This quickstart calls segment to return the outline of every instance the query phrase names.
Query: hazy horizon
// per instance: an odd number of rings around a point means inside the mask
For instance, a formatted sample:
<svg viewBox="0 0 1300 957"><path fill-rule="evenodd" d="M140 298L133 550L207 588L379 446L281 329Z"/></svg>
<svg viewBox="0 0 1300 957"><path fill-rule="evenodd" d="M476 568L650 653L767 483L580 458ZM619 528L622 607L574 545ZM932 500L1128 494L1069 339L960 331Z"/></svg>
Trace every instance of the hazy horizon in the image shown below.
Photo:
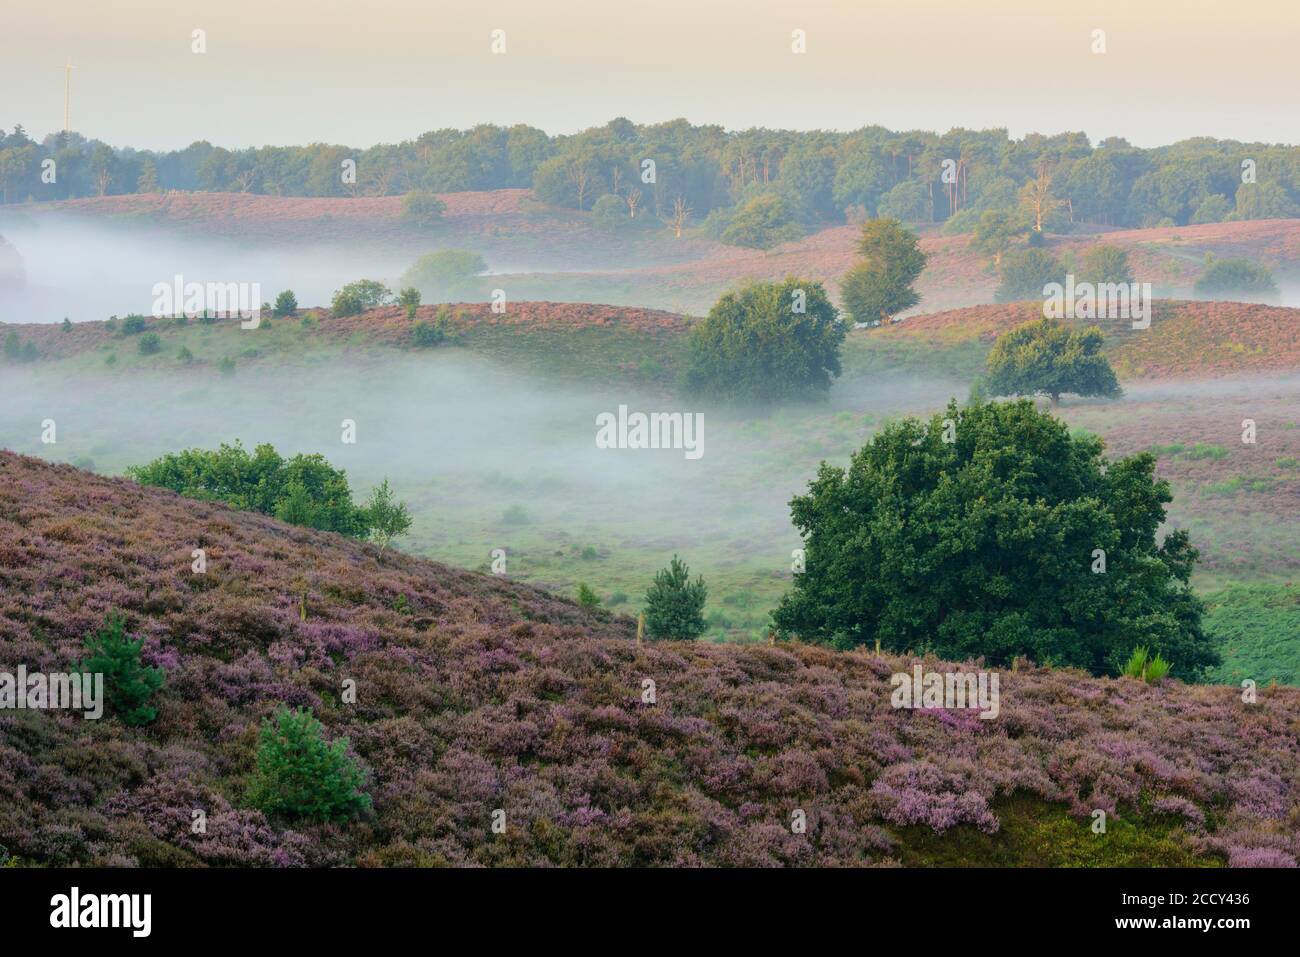
<svg viewBox="0 0 1300 957"><path fill-rule="evenodd" d="M559 0L542 9L505 2L424 6L409 0L376 0L362 9L345 3L256 5L247 0L194 4L179 10L157 0L132 0L111 8L75 1L10 8L0 46L0 79L6 94L1 124L21 123L39 136L62 128L65 61L73 62L71 129L115 145L165 151L203 139L228 148L326 142L362 147L402 141L430 129L525 122L553 133L573 133L620 116L649 124L679 117L729 128L850 129L877 124L896 130L1008 129L1012 136L1082 130L1094 141L1118 135L1143 148L1206 135L1249 142L1300 143L1300 117L1277 78L1290 68L1300 8L1274 0L1192 3L1154 0L1135 9L1117 0L1099 0L1082 13L1021 0L1000 0L976 9L958 0L891 0L866 4L821 0L800 5L722 0L707 7L666 0L629 19L580 0ZM491 53L493 30L505 30L505 55ZM205 30L206 53L192 53L192 31ZM806 53L792 52L794 30L804 30ZM1093 53L1095 30L1105 30L1105 53Z"/></svg>

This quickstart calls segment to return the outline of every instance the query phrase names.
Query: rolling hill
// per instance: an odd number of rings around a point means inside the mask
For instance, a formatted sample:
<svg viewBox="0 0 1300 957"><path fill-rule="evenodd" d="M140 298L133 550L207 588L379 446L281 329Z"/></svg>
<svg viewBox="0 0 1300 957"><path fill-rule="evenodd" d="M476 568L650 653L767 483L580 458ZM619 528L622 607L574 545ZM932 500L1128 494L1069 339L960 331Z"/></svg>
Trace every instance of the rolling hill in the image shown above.
<svg viewBox="0 0 1300 957"><path fill-rule="evenodd" d="M1167 864L1294 865L1300 853L1300 688L1261 688L1255 705L1231 687L1142 684L1028 666L1001 675L1000 716L987 722L961 710L909 711L890 707L892 673L953 668L934 661L794 645L635 644L631 622L501 578L456 569L267 518L0 451L0 663L47 671L68 670L107 611L123 611L149 662L167 670L157 721L143 728L42 711L0 711L0 843L18 863L146 865L456 865ZM347 825L313 825L268 819L245 801L258 724L281 703L312 707L331 737L344 737L369 776L374 810ZM1090 828L1098 808L1111 815L1104 835ZM206 811L206 833L191 833L192 811ZM191 570L196 547L206 550L206 573ZM341 701L346 679L356 681L356 704ZM504 833L491 830L496 810L505 812Z"/></svg>

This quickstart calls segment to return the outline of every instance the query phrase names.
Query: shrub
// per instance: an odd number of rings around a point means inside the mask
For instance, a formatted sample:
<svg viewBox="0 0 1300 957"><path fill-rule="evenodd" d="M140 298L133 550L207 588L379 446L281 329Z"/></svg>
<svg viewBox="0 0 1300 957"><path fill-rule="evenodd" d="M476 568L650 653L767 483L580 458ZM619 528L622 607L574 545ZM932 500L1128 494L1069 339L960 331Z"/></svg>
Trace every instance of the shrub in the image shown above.
<svg viewBox="0 0 1300 957"><path fill-rule="evenodd" d="M21 359L24 362L33 362L37 360L39 356L38 350L34 342L29 340L22 346Z"/></svg>
<svg viewBox="0 0 1300 957"><path fill-rule="evenodd" d="M1195 679L1220 657L1200 626L1204 606L1188 584L1198 555L1181 529L1155 541L1172 497L1168 483L1155 477L1155 458L1146 453L1108 462L1098 437L1072 434L1063 422L1022 400L960 407L954 402L927 422L910 419L884 427L842 468L823 463L806 494L792 500L792 519L804 538L806 568L772 616L781 632L842 647L880 644L891 651L923 649L951 662L983 656L991 665L1006 666L1017 656L1101 674L1119 672L1136 641L1169 655L1184 678ZM1094 572L1097 548L1104 552L1105 571Z"/></svg>
<svg viewBox="0 0 1300 957"><path fill-rule="evenodd" d="M685 387L699 396L766 403L828 392L833 378L841 373L839 353L846 331L820 282L790 278L780 282L757 282L723 295L705 318L690 329L688 363L683 375Z"/></svg>
<svg viewBox="0 0 1300 957"><path fill-rule="evenodd" d="M68 317L66 317L62 320L61 327L61 331L66 332L71 331L73 325Z"/></svg>
<svg viewBox="0 0 1300 957"><path fill-rule="evenodd" d="M427 227L439 222L446 208L445 203L432 192L421 190L409 192L404 196L402 202L402 219L415 225Z"/></svg>
<svg viewBox="0 0 1300 957"><path fill-rule="evenodd" d="M514 505L506 509L502 517L503 524L517 526L530 524L531 519L526 510L522 506Z"/></svg>
<svg viewBox="0 0 1300 957"><path fill-rule="evenodd" d="M182 346L178 351L177 356L178 360L183 363L188 365L194 361L194 357L191 351L188 347Z"/></svg>
<svg viewBox="0 0 1300 957"><path fill-rule="evenodd" d="M415 288L423 295L435 300L462 296L474 289L476 276L487 269L487 264L479 254L465 249L443 249L422 256L402 275L401 285Z"/></svg>
<svg viewBox="0 0 1300 957"><path fill-rule="evenodd" d="M146 328L147 323L143 315L134 314L126 316L122 321L121 326L121 331L123 335L131 335L143 332Z"/></svg>
<svg viewBox="0 0 1300 957"><path fill-rule="evenodd" d="M421 295L418 289L411 287L406 287L401 290L398 296L398 302L405 310L408 319L414 319L421 300Z"/></svg>
<svg viewBox="0 0 1300 957"><path fill-rule="evenodd" d="M102 628L86 639L86 657L78 668L84 673L103 674L105 707L128 725L137 726L146 724L156 719L157 709L148 702L163 684L165 677L164 669L144 666L141 661L142 639L134 640L126 634L124 616L111 613Z"/></svg>
<svg viewBox="0 0 1300 957"><path fill-rule="evenodd" d="M620 196L612 194L606 194L599 197L592 206L591 213L593 223L597 229L607 232L614 232L628 225L630 220L627 214L627 205Z"/></svg>
<svg viewBox="0 0 1300 957"><path fill-rule="evenodd" d="M161 350L161 340L158 334L154 332L148 332L141 337L138 342L138 351L140 355L145 356L153 355L157 353Z"/></svg>
<svg viewBox="0 0 1300 957"><path fill-rule="evenodd" d="M234 359L230 356L223 356L217 363L216 367L221 374L226 377L233 376L236 366Z"/></svg>
<svg viewBox="0 0 1300 957"><path fill-rule="evenodd" d="M688 566L674 554L669 566L656 574L653 584L647 592L644 613L647 634L652 638L693 640L705 632L707 626L702 613L707 597L707 588L701 576L690 583Z"/></svg>
<svg viewBox="0 0 1300 957"><path fill-rule="evenodd" d="M730 222L721 234L721 241L730 245L762 249L768 249L785 242L796 240L802 236L803 230L794 222L783 200L775 194L765 193L754 197L739 207L731 217Z"/></svg>
<svg viewBox="0 0 1300 957"><path fill-rule="evenodd" d="M298 307L298 302L294 293L292 290L284 290L278 294L272 309L272 314L277 317L290 317L296 314Z"/></svg>
<svg viewBox="0 0 1300 957"><path fill-rule="evenodd" d="M1099 244L1091 247L1084 253L1080 281L1096 284L1114 283L1119 284L1128 284L1133 282L1133 275L1125 249L1116 246Z"/></svg>
<svg viewBox="0 0 1300 957"><path fill-rule="evenodd" d="M365 538L370 528L366 512L354 504L345 471L333 467L320 455L300 454L286 460L269 444L258 445L251 455L237 442L232 446L223 444L216 450L192 449L165 455L146 465L129 467L126 474L141 484L167 488L192 498L222 501L234 507L273 515L285 522Z"/></svg>
<svg viewBox="0 0 1300 957"><path fill-rule="evenodd" d="M1270 271L1245 259L1218 259L1210 261L1206 269L1196 282L1195 291L1200 296L1211 299L1232 299L1237 298L1270 301L1277 297L1278 289Z"/></svg>
<svg viewBox="0 0 1300 957"><path fill-rule="evenodd" d="M435 346L445 340L445 334L438 324L427 322L423 320L417 320L412 328L412 342L417 347L426 348Z"/></svg>
<svg viewBox="0 0 1300 957"><path fill-rule="evenodd" d="M391 290L383 284L373 280L363 279L345 285L335 293L332 299L331 312L338 317L352 316L384 304L392 298Z"/></svg>
<svg viewBox="0 0 1300 957"><path fill-rule="evenodd" d="M1100 329L1073 330L1059 319L1044 319L1021 325L999 337L987 358L988 376L984 386L995 395L1049 395L1055 404L1064 392L1085 396L1117 396L1123 393L1107 359L1100 352L1103 339Z"/></svg>
<svg viewBox="0 0 1300 957"><path fill-rule="evenodd" d="M17 361L21 358L22 346L21 341L16 330L10 330L4 339L3 351L6 358L12 361Z"/></svg>
<svg viewBox="0 0 1300 957"><path fill-rule="evenodd" d="M1000 282L994 296L997 302L1013 302L1043 298L1043 288L1052 282L1065 283L1065 269L1058 259L1043 249L1025 248L1008 251L1002 257L1000 271Z"/></svg>
<svg viewBox="0 0 1300 957"><path fill-rule="evenodd" d="M249 804L271 815L320 822L348 820L371 807L371 797L362 791L364 776L348 752L349 742L345 737L330 744L325 740L322 725L307 708L293 710L281 705L274 715L264 721L260 730L255 770L248 789Z"/></svg>
<svg viewBox="0 0 1300 957"><path fill-rule="evenodd" d="M576 597L578 604L585 609L590 610L595 610L601 606L601 601L596 592L583 582L578 584Z"/></svg>

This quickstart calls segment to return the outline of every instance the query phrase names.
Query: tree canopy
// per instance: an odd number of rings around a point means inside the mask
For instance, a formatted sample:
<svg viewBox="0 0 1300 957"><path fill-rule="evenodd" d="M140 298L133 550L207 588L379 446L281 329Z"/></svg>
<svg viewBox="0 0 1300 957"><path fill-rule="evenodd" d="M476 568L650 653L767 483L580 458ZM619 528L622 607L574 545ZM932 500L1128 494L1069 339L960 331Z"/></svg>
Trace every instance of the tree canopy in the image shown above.
<svg viewBox="0 0 1300 957"><path fill-rule="evenodd" d="M766 403L824 394L841 371L839 352L846 330L820 283L791 277L779 282L757 282L724 294L705 317L691 329L684 384L689 391L707 397Z"/></svg>
<svg viewBox="0 0 1300 957"><path fill-rule="evenodd" d="M1118 674L1137 646L1162 654L1178 677L1195 679L1219 657L1201 629L1202 604L1188 584L1197 553L1182 530L1155 541L1171 496L1168 482L1154 478L1155 459L1147 453L1107 462L1099 437L1072 433L1064 423L1025 400L950 406L927 422L909 418L886 426L842 468L823 463L806 493L792 499L792 517L805 542L805 568L772 617L782 634L849 647L878 642L890 651L930 651L950 662L981 657L989 664L1006 667L1018 655L1051 665L1081 667L1095 674Z"/></svg>
<svg viewBox="0 0 1300 957"><path fill-rule="evenodd" d="M1101 350L1103 336L1099 328L1073 329L1060 319L1044 319L1021 325L999 337L987 359L988 377L984 387L994 395L1049 395L1055 404L1064 393L1088 396L1116 397L1122 393L1114 372Z"/></svg>
<svg viewBox="0 0 1300 957"><path fill-rule="evenodd" d="M927 257L920 249L918 236L904 227L897 219L875 217L864 224L858 248L861 259L845 276L841 283L841 299L847 312L856 323L874 324L890 321L895 315L917 304L921 299L912 286L926 265Z"/></svg>

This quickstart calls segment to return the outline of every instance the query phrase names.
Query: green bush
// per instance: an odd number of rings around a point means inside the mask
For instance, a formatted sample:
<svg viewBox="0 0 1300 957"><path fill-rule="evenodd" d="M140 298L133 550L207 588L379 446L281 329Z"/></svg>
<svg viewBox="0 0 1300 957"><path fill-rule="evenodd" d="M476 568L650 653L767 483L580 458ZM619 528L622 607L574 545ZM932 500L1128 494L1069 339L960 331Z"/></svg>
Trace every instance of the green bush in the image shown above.
<svg viewBox="0 0 1300 957"><path fill-rule="evenodd" d="M126 474L141 484L167 488L192 498L222 501L232 506L274 516L290 523L365 539L371 528L366 510L354 504L345 471L333 467L320 455L299 454L284 460L269 443L257 446L251 456L238 442L232 446L223 444L216 450L191 449L163 456L145 465L128 467Z"/></svg>
<svg viewBox="0 0 1300 957"><path fill-rule="evenodd" d="M577 589L576 598L579 605L585 609L590 610L595 610L601 606L601 601L597 593L586 584L579 582Z"/></svg>
<svg viewBox="0 0 1300 957"><path fill-rule="evenodd" d="M1050 283L1065 283L1065 267L1057 258L1045 250L1037 248L1022 248L1008 251L1002 257L1000 268L1000 282L995 294L996 302L1016 302L1043 298L1045 286Z"/></svg>
<svg viewBox="0 0 1300 957"><path fill-rule="evenodd" d="M762 249L768 249L785 242L796 240L803 235L803 230L794 222L783 200L774 193L766 193L754 197L737 208L720 237L722 242L731 245Z"/></svg>
<svg viewBox="0 0 1300 957"><path fill-rule="evenodd" d="M229 356L224 356L218 361L216 366L219 372L224 376L228 377L234 375L236 367L234 359Z"/></svg>
<svg viewBox="0 0 1300 957"><path fill-rule="evenodd" d="M613 232L628 226L631 222L627 214L628 207L620 196L612 194L606 194L599 197L592 206L591 213L593 223L597 229L607 232Z"/></svg>
<svg viewBox="0 0 1300 957"><path fill-rule="evenodd" d="M1196 282L1195 289L1197 295L1210 299L1239 299L1270 301L1275 300L1279 291L1269 270L1246 259L1212 259Z"/></svg>
<svg viewBox="0 0 1300 957"><path fill-rule="evenodd" d="M248 803L271 816L320 822L344 821L371 808L371 797L362 790L366 778L348 752L349 742L345 737L329 744L325 739L322 726L308 708L292 710L282 705L273 716L265 720L260 730L255 770L248 788Z"/></svg>
<svg viewBox="0 0 1300 957"><path fill-rule="evenodd" d="M432 192L421 190L409 192L404 196L402 202L402 218L415 225L425 227L433 225L440 221L446 208L445 203Z"/></svg>
<svg viewBox="0 0 1300 957"><path fill-rule="evenodd" d="M123 318L121 325L121 331L122 335L132 335L144 332L147 326L146 320L143 315L133 314Z"/></svg>
<svg viewBox="0 0 1300 957"><path fill-rule="evenodd" d="M463 298L472 293L476 286L476 276L488 269L485 261L478 253L462 249L444 249L420 256L401 276L401 285L416 289L421 294L435 301L453 298Z"/></svg>
<svg viewBox="0 0 1300 957"><path fill-rule="evenodd" d="M147 332L138 340L138 351L140 355L145 356L157 354L161 349L161 340L158 334L154 332Z"/></svg>
<svg viewBox="0 0 1300 957"><path fill-rule="evenodd" d="M144 666L141 661L142 639L134 640L125 633L125 620L121 614L110 614L102 628L86 640L86 657L78 668L84 673L103 674L105 706L109 712L119 717L125 724L136 726L147 724L156 718L158 710L148 702L163 684L165 677L164 669Z"/></svg>

